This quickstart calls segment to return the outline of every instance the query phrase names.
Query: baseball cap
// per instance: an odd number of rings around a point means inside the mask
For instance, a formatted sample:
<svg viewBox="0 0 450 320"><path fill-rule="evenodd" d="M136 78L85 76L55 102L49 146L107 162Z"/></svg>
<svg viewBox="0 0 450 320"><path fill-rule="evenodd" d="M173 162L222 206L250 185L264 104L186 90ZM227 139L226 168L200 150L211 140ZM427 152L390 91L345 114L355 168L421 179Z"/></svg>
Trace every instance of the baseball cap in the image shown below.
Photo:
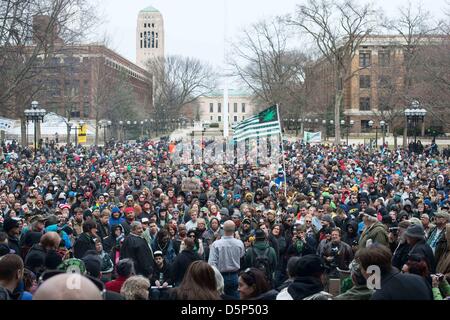
<svg viewBox="0 0 450 320"><path fill-rule="evenodd" d="M372 217L377 217L377 212L374 208L370 207L369 207L365 209L364 214Z"/></svg>
<svg viewBox="0 0 450 320"><path fill-rule="evenodd" d="M163 255L162 251L158 250L159 251L155 251L153 255L155 256L153 257L159 256L163 256Z"/></svg>
<svg viewBox="0 0 450 320"><path fill-rule="evenodd" d="M72 198L76 197L77 193L76 193L72 191L71 190L68 194L69 199L70 198Z"/></svg>
<svg viewBox="0 0 450 320"><path fill-rule="evenodd" d="M141 219L141 223L149 223L149 219L145 217Z"/></svg>
<svg viewBox="0 0 450 320"><path fill-rule="evenodd" d="M315 274L319 274L323 273L325 269L324 267L323 260L317 255L313 254L309 254L302 257L298 260L295 266L295 276L310 276Z"/></svg>
<svg viewBox="0 0 450 320"><path fill-rule="evenodd" d="M128 195L126 198L127 201L131 201L134 200L134 199L132 195Z"/></svg>
<svg viewBox="0 0 450 320"><path fill-rule="evenodd" d="M3 230L6 232L8 232L13 229L19 227L19 220L18 220L14 218L6 218L3 223Z"/></svg>

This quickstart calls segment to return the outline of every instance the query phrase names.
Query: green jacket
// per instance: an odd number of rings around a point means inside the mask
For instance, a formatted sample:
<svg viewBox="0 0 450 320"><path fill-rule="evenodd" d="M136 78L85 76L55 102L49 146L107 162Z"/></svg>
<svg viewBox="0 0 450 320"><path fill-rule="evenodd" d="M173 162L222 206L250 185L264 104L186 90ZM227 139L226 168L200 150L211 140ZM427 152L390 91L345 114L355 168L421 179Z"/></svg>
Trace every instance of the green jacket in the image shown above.
<svg viewBox="0 0 450 320"><path fill-rule="evenodd" d="M369 300L373 294L373 290L369 289L366 285L357 285L359 286L354 286L350 289L344 293L341 294L335 297L334 300Z"/></svg>
<svg viewBox="0 0 450 320"><path fill-rule="evenodd" d="M364 228L359 241L359 248L365 248L368 240L371 239L373 243L378 243L387 246L389 245L388 236L388 234L386 228L383 224L378 221L372 225L368 228Z"/></svg>
<svg viewBox="0 0 450 320"><path fill-rule="evenodd" d="M446 279L444 280L442 284L437 288L433 287L432 289L433 295L434 300L443 300L445 297L450 296L450 286Z"/></svg>
<svg viewBox="0 0 450 320"><path fill-rule="evenodd" d="M270 247L269 243L266 241L256 241L246 252L244 258L244 264L243 262L244 268L242 269L253 267L254 265L254 259L258 254L261 255L269 248L268 253L268 258L270 266L271 271L273 272L277 269L276 268L278 262L277 260L277 256L274 248ZM253 250L255 250L255 253L253 253Z"/></svg>

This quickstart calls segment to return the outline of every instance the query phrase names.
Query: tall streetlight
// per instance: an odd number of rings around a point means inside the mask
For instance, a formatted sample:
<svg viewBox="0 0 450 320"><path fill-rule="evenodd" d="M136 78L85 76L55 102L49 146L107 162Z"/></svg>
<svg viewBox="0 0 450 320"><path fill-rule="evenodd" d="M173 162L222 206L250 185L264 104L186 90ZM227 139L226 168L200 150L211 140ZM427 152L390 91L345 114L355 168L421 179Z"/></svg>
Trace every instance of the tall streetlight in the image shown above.
<svg viewBox="0 0 450 320"><path fill-rule="evenodd" d="M385 141L386 131L387 123L383 120L379 122L381 123L380 124L382 132L383 143L383 147L384 149Z"/></svg>
<svg viewBox="0 0 450 320"><path fill-rule="evenodd" d="M322 120L322 124L324 129L324 140L327 140L327 120L323 119L325 120Z"/></svg>
<svg viewBox="0 0 450 320"><path fill-rule="evenodd" d="M346 128L346 141L347 147L349 144L349 133L350 129L354 124L354 120L350 120L348 124L347 125L345 120L341 120L340 124L344 127Z"/></svg>
<svg viewBox="0 0 450 320"><path fill-rule="evenodd" d="M416 144L417 136L417 124L420 122L424 123L424 119L427 113L426 109L420 108L420 104L418 101L414 100L411 104L411 108L408 108L404 111L407 122L407 123L412 125L414 129L414 141Z"/></svg>
<svg viewBox="0 0 450 320"><path fill-rule="evenodd" d="M383 137L383 146L385 142L384 133L384 128L386 124L384 121L380 121L380 127L376 126L374 128L374 121L372 120L370 120L368 124L370 128L372 128L376 130L376 138L375 145L377 149L378 147L378 129L382 129Z"/></svg>
<svg viewBox="0 0 450 320"><path fill-rule="evenodd" d="M121 138L124 138L124 123L121 119L119 122L120 130L121 134L122 132L121 136L122 136ZM120 140L122 139L118 139Z"/></svg>
<svg viewBox="0 0 450 320"><path fill-rule="evenodd" d="M36 160L37 154L37 123L39 122L43 122L46 113L46 109L38 109L39 104L36 100L31 103L31 109L25 109L24 112L26 118L27 124L31 121L34 123L34 157Z"/></svg>
<svg viewBox="0 0 450 320"><path fill-rule="evenodd" d="M106 147L107 136L106 138L106 129L110 127L112 124L113 123L109 120L101 120L100 123L99 122L101 128L103 128L104 138L104 143Z"/></svg>
<svg viewBox="0 0 450 320"><path fill-rule="evenodd" d="M127 126L125 130L124 131L124 137L126 141L128 139L128 135L127 133L129 126L130 128L131 122L132 121L127 120L129 121L126 121Z"/></svg>

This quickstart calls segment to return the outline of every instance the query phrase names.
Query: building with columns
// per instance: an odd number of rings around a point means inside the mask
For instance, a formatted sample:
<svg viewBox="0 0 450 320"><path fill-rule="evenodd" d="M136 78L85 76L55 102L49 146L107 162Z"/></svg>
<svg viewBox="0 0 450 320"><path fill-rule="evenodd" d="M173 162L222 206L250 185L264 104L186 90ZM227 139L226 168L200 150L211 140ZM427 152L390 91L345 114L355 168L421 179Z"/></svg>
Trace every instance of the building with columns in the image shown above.
<svg viewBox="0 0 450 320"><path fill-rule="evenodd" d="M256 106L253 101L253 96L247 92L239 90L229 89L228 98L229 102L228 107L228 116L230 125L237 123L253 115L256 111ZM198 99L200 121L207 123L223 123L223 91L219 90L208 95L203 96Z"/></svg>
<svg viewBox="0 0 450 320"><path fill-rule="evenodd" d="M164 22L162 14L158 10L151 6L150 6L143 9L139 12L137 20L136 39L136 62L139 67L146 69L146 62L150 59L158 57L162 58L165 56L164 49L165 45L164 34Z"/></svg>

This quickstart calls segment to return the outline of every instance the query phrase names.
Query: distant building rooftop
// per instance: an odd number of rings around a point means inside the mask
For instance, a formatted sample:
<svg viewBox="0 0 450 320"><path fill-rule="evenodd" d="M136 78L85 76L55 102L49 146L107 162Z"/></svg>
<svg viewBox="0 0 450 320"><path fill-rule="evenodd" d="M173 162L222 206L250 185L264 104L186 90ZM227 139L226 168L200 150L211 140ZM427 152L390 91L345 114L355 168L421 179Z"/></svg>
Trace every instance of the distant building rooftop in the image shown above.
<svg viewBox="0 0 450 320"><path fill-rule="evenodd" d="M244 90L233 89L229 89L228 92L228 96L231 97L250 97L253 95L249 92ZM219 90L218 90L211 92L211 93L204 96L205 97L221 97L225 94L224 93L223 89Z"/></svg>
<svg viewBox="0 0 450 320"><path fill-rule="evenodd" d="M152 6L149 6L145 8L140 11L140 13L149 12L159 12L159 10L158 10Z"/></svg>

